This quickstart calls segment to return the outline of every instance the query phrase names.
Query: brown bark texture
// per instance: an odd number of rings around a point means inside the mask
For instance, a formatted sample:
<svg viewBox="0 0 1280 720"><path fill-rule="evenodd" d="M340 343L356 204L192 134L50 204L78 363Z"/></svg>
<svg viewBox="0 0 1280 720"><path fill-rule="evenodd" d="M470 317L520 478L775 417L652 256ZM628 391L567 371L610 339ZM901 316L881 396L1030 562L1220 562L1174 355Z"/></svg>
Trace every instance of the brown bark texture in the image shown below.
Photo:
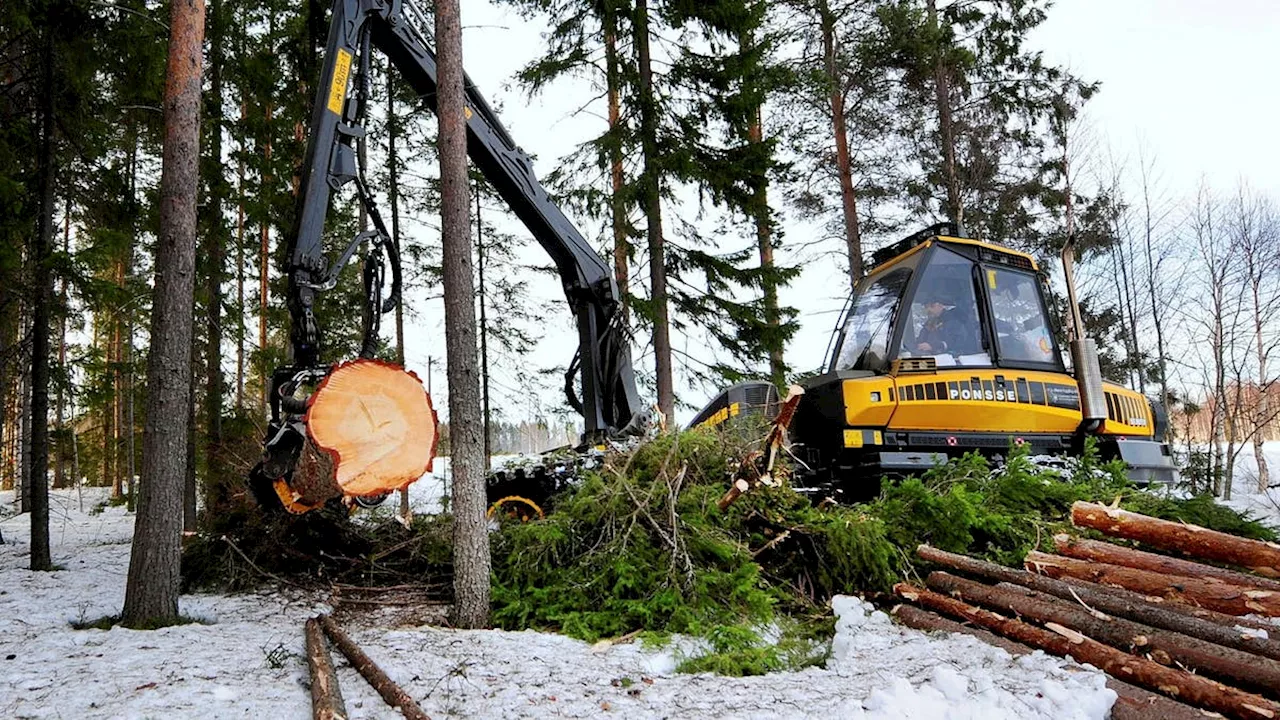
<svg viewBox="0 0 1280 720"><path fill-rule="evenodd" d="M643 161L643 178L641 183L647 224L647 237L649 253L650 284L655 362L655 381L659 408L668 426L674 427L674 385L668 309L665 239L663 233L658 161L656 103L652 86L652 65L650 51L649 11L647 0L637 0L635 6L634 27L638 66L640 114L640 127Z"/></svg>
<svg viewBox="0 0 1280 720"><path fill-rule="evenodd" d="M893 588L898 595L931 610L962 619L1012 639L1057 655L1070 657L1078 662L1091 664L1112 676L1161 693L1178 700L1235 718L1273 720L1280 715L1280 704L1254 694L1245 692L1196 675L1162 665L1118 650L1071 631L1059 632L1037 627L910 584L900 583Z"/></svg>
<svg viewBox="0 0 1280 720"><path fill-rule="evenodd" d="M321 615L317 619L327 636L352 665L392 708L397 708L408 720L429 720L429 717L405 691L385 674L351 639L328 615Z"/></svg>
<svg viewBox="0 0 1280 720"><path fill-rule="evenodd" d="M1205 714L1200 710L1142 688L1108 676L1106 686L1116 692L1118 697L1110 712L1110 720L1145 720L1156 717L1166 720L1204 720ZM990 645L1001 648L1015 656L1025 655L1033 652L1033 648L979 628L963 624L912 605L903 604L893 608L892 613L905 626L924 631L939 631L966 634L977 638Z"/></svg>
<svg viewBox="0 0 1280 720"><path fill-rule="evenodd" d="M309 618L305 624L305 636L307 657L310 674L313 720L346 720L347 713L336 673L326 641L318 618Z"/></svg>
<svg viewBox="0 0 1280 720"><path fill-rule="evenodd" d="M1054 535L1055 549L1059 555L1179 576L1210 578L1227 583L1255 589L1280 591L1280 581L1163 555L1152 553L1099 541L1062 534Z"/></svg>
<svg viewBox="0 0 1280 720"><path fill-rule="evenodd" d="M1177 552L1189 556L1242 567L1264 576L1273 578L1280 577L1280 544L1243 538L1193 525L1165 520L1091 503L1077 502L1072 505L1072 521L1076 526L1092 528L1111 536L1135 540L1158 548Z"/></svg>
<svg viewBox="0 0 1280 720"><path fill-rule="evenodd" d="M436 38L438 57L438 100L443 272L448 363L454 557L454 623L463 628L479 628L488 626L490 561L486 509L484 441L478 370L474 286L470 231L460 9L458 0L441 0L436 3Z"/></svg>
<svg viewBox="0 0 1280 720"><path fill-rule="evenodd" d="M48 423L51 279L50 260L52 248L54 221L54 187L55 175L53 135L54 131L53 71L54 67L53 27L45 27L42 56L43 74L46 86L42 101L39 170L40 195L39 224L31 250L32 280L32 341L30 382L30 409L32 418L30 439L31 465L29 494L31 518L30 533L31 548L29 566L32 571L52 570L49 533L48 467L49 453Z"/></svg>
<svg viewBox="0 0 1280 720"><path fill-rule="evenodd" d="M854 292L863 272L861 233L857 208L857 197L852 178L852 163L849 145L844 93L841 87L841 76L836 65L837 49L837 39L835 35L835 17L826 0L821 0L819 7L822 49L827 81L830 85L829 99L836 156L836 167L839 182L843 223L845 231L846 252L849 265L850 291Z"/></svg>
<svg viewBox="0 0 1280 720"><path fill-rule="evenodd" d="M1162 598L1143 595L1126 589L1106 586L1072 578L1056 579L921 545L916 553L925 560L961 571L966 574L1029 588L1064 599L1085 603L1096 609L1152 625L1184 633L1226 646L1280 659L1280 640L1271 640L1240 632L1237 627L1274 632L1276 627L1268 622L1251 620L1198 607L1166 602Z"/></svg>
<svg viewBox="0 0 1280 720"><path fill-rule="evenodd" d="M1206 578L1192 578L1163 574L1121 566L1080 560L1032 551L1027 555L1025 563L1028 570L1056 578L1074 578L1104 585L1114 585L1143 594L1206 608L1231 615L1261 614L1275 617L1280 615L1280 594L1263 590L1252 590Z"/></svg>
<svg viewBox="0 0 1280 720"><path fill-rule="evenodd" d="M621 136L620 85L619 57L617 45L617 9L613 2L603 2L603 30L606 67L606 90L608 106L608 126L612 135L609 140L609 151L611 190L610 201L615 278L619 295L619 309L623 317L624 325L629 325L629 305L627 294L629 287L631 249L626 204L622 194L625 181Z"/></svg>
<svg viewBox="0 0 1280 720"><path fill-rule="evenodd" d="M205 7L203 0L176 0L172 3L164 111L165 124L160 197L160 229L155 260L156 274L147 370L148 404L144 428L142 477L122 620L127 625L178 620L179 566L184 471L187 453L193 311L202 49Z"/></svg>
<svg viewBox="0 0 1280 720"><path fill-rule="evenodd" d="M930 589L994 609L1008 611L1041 623L1058 623L1114 647L1149 658L1163 665L1175 665L1274 696L1280 691L1280 663L1250 653L1221 646L1178 633L1111 616L1078 603L1074 604L1023 588L990 586L941 572L929 574L927 584Z"/></svg>

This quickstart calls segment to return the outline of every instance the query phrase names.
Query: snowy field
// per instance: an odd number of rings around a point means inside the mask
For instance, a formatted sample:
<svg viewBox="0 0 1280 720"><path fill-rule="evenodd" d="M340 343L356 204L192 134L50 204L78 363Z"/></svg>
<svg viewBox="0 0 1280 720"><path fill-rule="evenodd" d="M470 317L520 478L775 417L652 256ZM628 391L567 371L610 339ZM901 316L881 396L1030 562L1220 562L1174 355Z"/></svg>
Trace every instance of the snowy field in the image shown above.
<svg viewBox="0 0 1280 720"><path fill-rule="evenodd" d="M1265 492L1259 492L1257 486L1258 468L1252 445L1242 447L1236 461L1232 489L1232 500L1221 503L1237 510L1246 511L1270 526L1280 528L1280 487L1271 487ZM1270 472L1270 481L1272 485L1280 485L1280 441L1263 443L1263 454Z"/></svg>
<svg viewBox="0 0 1280 720"><path fill-rule="evenodd" d="M741 679L675 673L676 654L625 643L599 649L565 637L534 632L460 631L420 626L392 626L369 619L347 624L354 639L435 718L591 717L660 718L886 718L992 720L1068 720L1105 717L1115 697L1100 674L1038 652L1018 659L966 635L929 635L897 625L855 598L837 598L838 629L827 667ZM6 544L0 547L0 718L310 718L302 627L306 617L329 609L321 598L288 593L183 596L182 612L208 622L153 631L71 629L70 622L119 613L122 604L133 517L120 508L92 511L103 498L102 490L86 490L82 509L74 491L56 491L51 500L51 540L58 573L28 572L28 516L5 517L0 524ZM336 653L341 687L352 718L399 718ZM424 478L411 495L415 508L425 512L443 493L441 478ZM12 493L0 493L0 514L12 512Z"/></svg>

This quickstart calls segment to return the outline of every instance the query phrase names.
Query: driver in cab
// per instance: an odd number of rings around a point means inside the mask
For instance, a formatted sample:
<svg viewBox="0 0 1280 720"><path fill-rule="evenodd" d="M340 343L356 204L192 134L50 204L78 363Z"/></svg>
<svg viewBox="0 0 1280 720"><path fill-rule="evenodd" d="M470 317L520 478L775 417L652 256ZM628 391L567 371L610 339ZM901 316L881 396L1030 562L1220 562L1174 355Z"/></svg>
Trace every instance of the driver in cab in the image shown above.
<svg viewBox="0 0 1280 720"><path fill-rule="evenodd" d="M940 298L935 298L925 303L926 319L916 336L915 353L923 355L959 354L969 334L954 311L955 306L944 303Z"/></svg>

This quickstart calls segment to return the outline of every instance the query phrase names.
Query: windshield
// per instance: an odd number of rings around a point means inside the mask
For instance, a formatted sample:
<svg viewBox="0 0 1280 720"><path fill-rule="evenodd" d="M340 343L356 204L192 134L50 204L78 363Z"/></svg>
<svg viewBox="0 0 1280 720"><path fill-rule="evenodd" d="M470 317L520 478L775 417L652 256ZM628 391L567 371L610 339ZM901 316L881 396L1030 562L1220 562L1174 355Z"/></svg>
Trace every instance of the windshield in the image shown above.
<svg viewBox="0 0 1280 720"><path fill-rule="evenodd" d="M985 270L988 290L990 296L1000 356L1003 361L1038 363L1053 363L1055 358L1054 346L1035 278L1029 274L1003 269L989 268Z"/></svg>
<svg viewBox="0 0 1280 720"><path fill-rule="evenodd" d="M836 370L856 369L881 371L887 368L889 346L892 327L903 292L911 275L911 269L899 267L869 281L859 292L854 300L843 329L837 354Z"/></svg>
<svg viewBox="0 0 1280 720"><path fill-rule="evenodd" d="M938 366L991 366L991 357L983 345L977 298L974 286L973 262L959 254L940 247L929 260L913 295L908 326L903 332L901 357L934 357Z"/></svg>

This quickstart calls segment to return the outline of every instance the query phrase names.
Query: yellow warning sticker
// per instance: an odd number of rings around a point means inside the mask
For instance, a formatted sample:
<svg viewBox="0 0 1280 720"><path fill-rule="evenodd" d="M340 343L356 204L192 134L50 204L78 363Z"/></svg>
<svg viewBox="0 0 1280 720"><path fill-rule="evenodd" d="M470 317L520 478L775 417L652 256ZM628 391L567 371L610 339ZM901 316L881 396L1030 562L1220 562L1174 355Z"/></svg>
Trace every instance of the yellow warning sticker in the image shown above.
<svg viewBox="0 0 1280 720"><path fill-rule="evenodd" d="M464 105L464 115L466 120L468 121L472 118L473 114L471 108L468 106Z"/></svg>
<svg viewBox="0 0 1280 720"><path fill-rule="evenodd" d="M989 288L993 290L997 289L997 279L996 270L987 270L988 282Z"/></svg>
<svg viewBox="0 0 1280 720"><path fill-rule="evenodd" d="M352 57L351 53L342 49L338 49L327 106L329 110L336 114L341 115L345 98L346 88L349 77Z"/></svg>

